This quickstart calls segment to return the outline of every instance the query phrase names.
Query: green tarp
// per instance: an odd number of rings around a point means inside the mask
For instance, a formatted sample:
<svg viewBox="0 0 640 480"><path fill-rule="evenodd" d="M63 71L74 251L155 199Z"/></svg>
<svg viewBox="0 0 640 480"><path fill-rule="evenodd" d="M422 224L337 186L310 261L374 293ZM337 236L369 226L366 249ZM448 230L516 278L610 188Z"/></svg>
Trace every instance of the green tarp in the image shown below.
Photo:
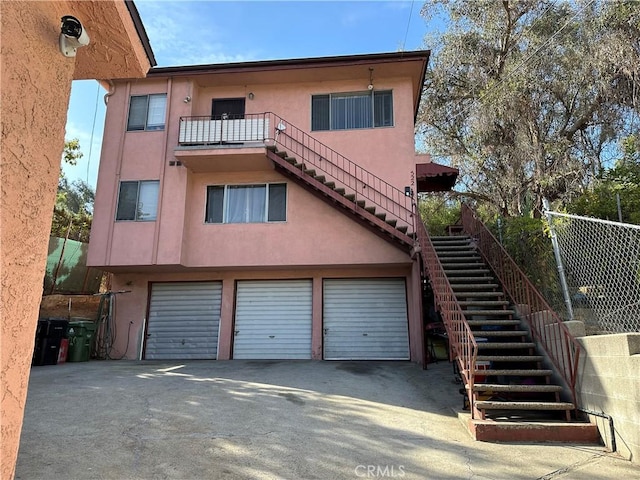
<svg viewBox="0 0 640 480"><path fill-rule="evenodd" d="M98 293L103 273L102 271L94 268L86 267L88 244L73 240L66 240L62 238L50 237L46 271L44 282L44 294L63 293L80 293L87 294Z"/></svg>

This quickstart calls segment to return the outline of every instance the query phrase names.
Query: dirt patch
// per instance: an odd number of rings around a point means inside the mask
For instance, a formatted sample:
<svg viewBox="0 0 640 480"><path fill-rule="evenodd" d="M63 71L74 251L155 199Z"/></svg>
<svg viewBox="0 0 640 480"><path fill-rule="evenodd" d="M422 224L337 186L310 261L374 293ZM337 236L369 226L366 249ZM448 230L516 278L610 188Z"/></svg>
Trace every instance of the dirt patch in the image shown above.
<svg viewBox="0 0 640 480"><path fill-rule="evenodd" d="M71 317L81 317L96 320L101 296L85 295L49 295L43 297L40 306L39 318L58 317L64 318Z"/></svg>

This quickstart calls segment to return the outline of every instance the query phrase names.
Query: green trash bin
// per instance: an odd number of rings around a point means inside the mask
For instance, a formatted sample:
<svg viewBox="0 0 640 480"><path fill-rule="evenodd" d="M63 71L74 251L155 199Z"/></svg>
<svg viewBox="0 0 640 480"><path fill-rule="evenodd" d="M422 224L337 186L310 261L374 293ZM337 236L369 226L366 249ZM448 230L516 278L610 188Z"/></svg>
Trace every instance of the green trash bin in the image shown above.
<svg viewBox="0 0 640 480"><path fill-rule="evenodd" d="M69 324L68 335L69 341L67 362L80 362L89 360L94 337L98 325L94 322L89 320L72 320Z"/></svg>

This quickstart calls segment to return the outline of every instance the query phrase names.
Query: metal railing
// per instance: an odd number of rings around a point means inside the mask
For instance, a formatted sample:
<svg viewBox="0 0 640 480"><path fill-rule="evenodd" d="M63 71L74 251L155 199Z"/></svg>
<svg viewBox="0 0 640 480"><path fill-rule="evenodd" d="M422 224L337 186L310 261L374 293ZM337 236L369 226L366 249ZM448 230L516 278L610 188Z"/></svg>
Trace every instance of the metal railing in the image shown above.
<svg viewBox="0 0 640 480"><path fill-rule="evenodd" d="M276 114L271 112L256 114L246 114L238 118L221 118L212 120L210 116L180 117L179 146L216 145L229 145L255 142L274 143L284 148L290 156L295 157L309 169L315 170L317 175L325 175L326 181L334 181L337 187L344 187L347 193L355 194L355 201L362 200L368 201L377 207L375 213L385 213L398 221L397 226L405 225L415 230L412 197L355 163Z"/></svg>
<svg viewBox="0 0 640 480"><path fill-rule="evenodd" d="M434 299L443 321L448 337L451 358L457 363L465 385L467 385L467 392L472 418L476 418L477 413L475 406L473 391L478 351L477 344L472 331L460 306L431 240L423 221L419 221L417 227L417 235L421 251L425 273L431 284L434 295Z"/></svg>
<svg viewBox="0 0 640 480"><path fill-rule="evenodd" d="M248 114L244 115L215 117L207 116L180 117L179 134L178 142L180 146L211 145L218 145L253 142L262 142L272 134L269 123L269 118L264 114Z"/></svg>
<svg viewBox="0 0 640 480"><path fill-rule="evenodd" d="M505 292L516 306L528 324L533 337L544 349L571 391L573 402L577 406L576 388L577 373L581 347L556 312L551 308L547 302L494 236L478 218L470 207L463 203L462 208L462 223L464 231L472 237L481 255L500 281Z"/></svg>

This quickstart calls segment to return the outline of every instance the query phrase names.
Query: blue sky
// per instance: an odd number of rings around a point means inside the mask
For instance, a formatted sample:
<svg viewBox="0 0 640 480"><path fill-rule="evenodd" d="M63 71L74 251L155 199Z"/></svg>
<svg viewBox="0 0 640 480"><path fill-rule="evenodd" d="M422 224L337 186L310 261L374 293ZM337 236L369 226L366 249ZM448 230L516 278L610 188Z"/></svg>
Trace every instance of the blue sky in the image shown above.
<svg viewBox="0 0 640 480"><path fill-rule="evenodd" d="M136 0L137 6L159 66L217 63L389 52L427 48L423 42L428 27L420 15L422 1L389 0L384 1L168 1ZM82 179L95 187L104 125L105 106L103 100L104 90L94 81L78 81L73 83L67 122L66 139L78 138L84 155L76 167L62 166L69 180Z"/></svg>

